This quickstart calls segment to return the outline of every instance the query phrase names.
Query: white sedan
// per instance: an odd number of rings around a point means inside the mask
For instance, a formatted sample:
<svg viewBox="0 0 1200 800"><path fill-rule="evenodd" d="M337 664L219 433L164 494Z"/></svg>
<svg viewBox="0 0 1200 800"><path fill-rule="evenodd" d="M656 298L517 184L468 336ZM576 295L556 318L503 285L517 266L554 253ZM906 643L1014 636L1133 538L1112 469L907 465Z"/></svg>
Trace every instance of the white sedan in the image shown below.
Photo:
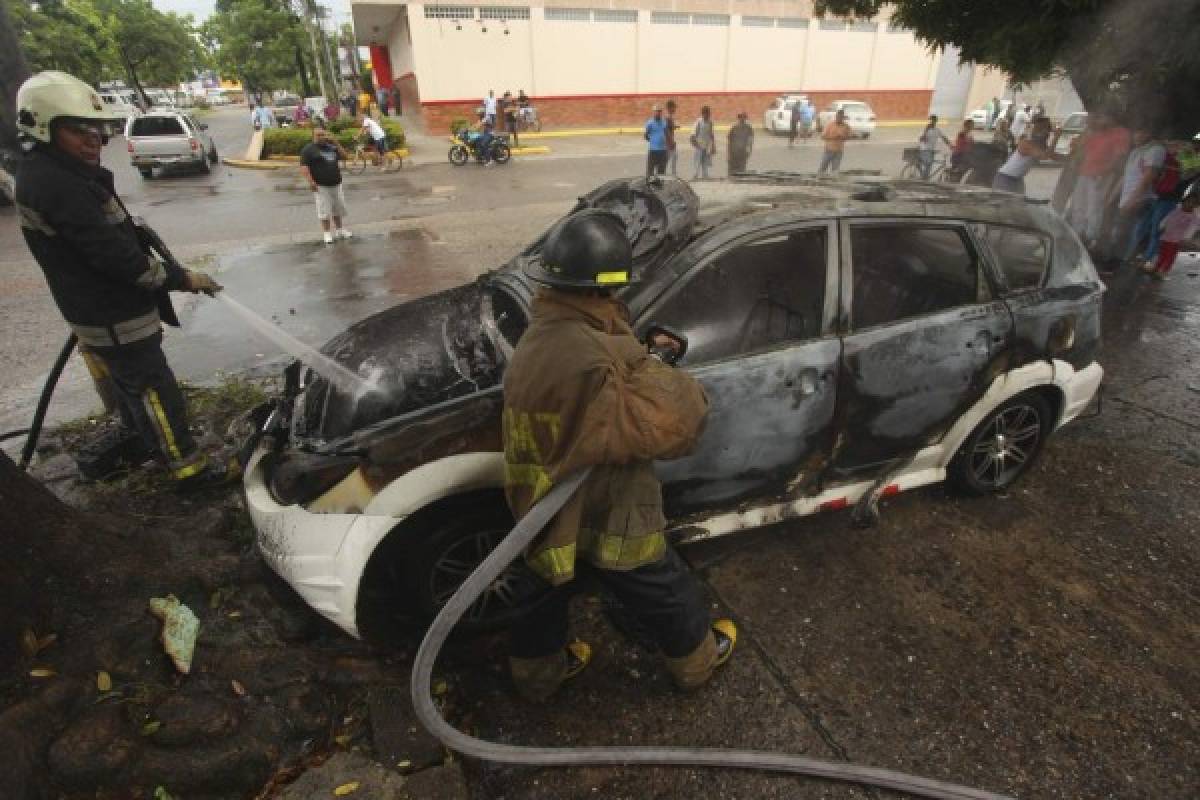
<svg viewBox="0 0 1200 800"><path fill-rule="evenodd" d="M822 129L833 121L837 111L841 110L845 112L846 121L854 135L867 138L876 130L876 115L868 104L860 101L846 100L840 100L832 103L818 114L818 128Z"/></svg>
<svg viewBox="0 0 1200 800"><path fill-rule="evenodd" d="M800 102L807 102L807 97L803 95L781 95L772 101L771 105L764 113L763 127L768 132L776 134L789 133L793 108Z"/></svg>

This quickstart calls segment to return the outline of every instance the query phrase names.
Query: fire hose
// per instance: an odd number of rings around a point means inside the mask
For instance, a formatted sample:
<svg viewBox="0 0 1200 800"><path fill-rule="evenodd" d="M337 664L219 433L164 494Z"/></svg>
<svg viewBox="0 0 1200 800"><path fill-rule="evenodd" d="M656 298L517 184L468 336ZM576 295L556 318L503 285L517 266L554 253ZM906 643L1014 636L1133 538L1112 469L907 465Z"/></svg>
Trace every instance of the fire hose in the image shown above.
<svg viewBox="0 0 1200 800"><path fill-rule="evenodd" d="M456 752L488 761L541 767L599 765L619 766L642 765L737 768L795 774L879 787L937 800L1012 800L1008 796L885 769L772 752L701 747L540 747L496 743L469 736L450 725L437 709L431 691L432 671L438 655L449 634L463 614L573 496L592 469L580 469L556 485L520 521L458 589L433 620L419 648L412 671L411 696L418 719L430 733Z"/></svg>

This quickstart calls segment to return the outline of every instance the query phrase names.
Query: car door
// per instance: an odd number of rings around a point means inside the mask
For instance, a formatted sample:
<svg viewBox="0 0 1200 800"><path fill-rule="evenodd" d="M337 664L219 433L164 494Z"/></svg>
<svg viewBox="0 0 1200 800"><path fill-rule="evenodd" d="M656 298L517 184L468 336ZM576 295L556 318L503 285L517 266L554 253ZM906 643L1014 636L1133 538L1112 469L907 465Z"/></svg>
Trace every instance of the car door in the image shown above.
<svg viewBox="0 0 1200 800"><path fill-rule="evenodd" d="M711 405L706 428L693 454L657 465L669 514L714 507L811 482L824 467L831 448L840 343L834 328L838 282L835 224L809 221L768 226L733 239L699 261L639 317L638 332L642 335L653 324L667 325L688 337L690 348L679 366L689 369L704 387Z"/></svg>
<svg viewBox="0 0 1200 800"><path fill-rule="evenodd" d="M833 461L835 470L845 474L886 469L938 440L959 416L980 397L1003 367L1011 345L1013 325L1007 306L996 298L991 277L966 227L956 221L922 220L845 220L841 225L844 312L847 323L838 396L842 428Z"/></svg>

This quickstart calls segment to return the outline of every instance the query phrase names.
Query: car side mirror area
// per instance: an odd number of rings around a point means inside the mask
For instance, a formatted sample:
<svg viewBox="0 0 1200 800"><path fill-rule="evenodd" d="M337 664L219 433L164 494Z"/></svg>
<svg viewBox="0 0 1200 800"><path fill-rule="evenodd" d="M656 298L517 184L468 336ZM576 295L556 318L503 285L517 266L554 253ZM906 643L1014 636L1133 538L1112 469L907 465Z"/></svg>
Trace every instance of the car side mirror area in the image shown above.
<svg viewBox="0 0 1200 800"><path fill-rule="evenodd" d="M688 351L688 340L685 335L670 327L657 323L652 322L646 331L645 340L648 350L669 365L676 366Z"/></svg>

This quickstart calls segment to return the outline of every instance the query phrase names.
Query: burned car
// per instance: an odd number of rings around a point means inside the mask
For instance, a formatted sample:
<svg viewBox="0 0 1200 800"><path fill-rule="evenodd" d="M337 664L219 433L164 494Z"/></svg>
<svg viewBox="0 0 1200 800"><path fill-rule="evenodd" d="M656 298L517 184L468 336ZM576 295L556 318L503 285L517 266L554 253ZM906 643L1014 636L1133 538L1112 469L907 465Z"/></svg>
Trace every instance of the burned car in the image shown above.
<svg viewBox="0 0 1200 800"><path fill-rule="evenodd" d="M849 507L869 521L881 497L947 479L970 494L1003 490L1028 469L1052 431L1081 414L1098 390L1104 372L1096 362L1103 286L1078 238L1048 206L991 190L917 182L760 174L703 186L704 202L684 182L634 179L607 183L580 199L575 209L605 208L622 217L635 253L634 283L621 291L639 336L656 325L678 331L689 344L677 368L689 369L704 386L712 405L705 432L693 454L658 465L673 542L688 543L822 511ZM294 363L246 471L246 496L264 557L312 606L352 635L366 635L398 614L420 619L433 614L514 523L504 502L500 422L503 370L527 323L536 288L521 267L539 258L543 237L498 269L470 284L408 302L361 321L326 344L322 351L364 382L355 387ZM528 588L514 569L497 580L468 613L476 626L500 625L519 613Z"/></svg>

